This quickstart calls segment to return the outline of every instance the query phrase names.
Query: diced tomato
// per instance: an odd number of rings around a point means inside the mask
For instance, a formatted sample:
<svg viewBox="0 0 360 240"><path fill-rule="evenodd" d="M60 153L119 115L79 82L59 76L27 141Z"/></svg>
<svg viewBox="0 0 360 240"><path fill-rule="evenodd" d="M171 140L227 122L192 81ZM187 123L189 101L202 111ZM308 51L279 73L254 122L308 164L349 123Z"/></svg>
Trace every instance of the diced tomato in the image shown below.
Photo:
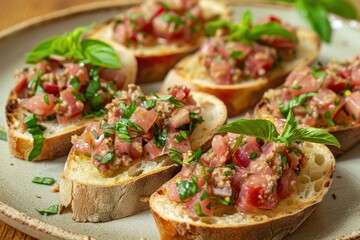
<svg viewBox="0 0 360 240"><path fill-rule="evenodd" d="M190 90L187 86L183 85L172 85L168 91L168 93L174 97L179 100L185 100L189 96Z"/></svg>
<svg viewBox="0 0 360 240"><path fill-rule="evenodd" d="M329 105L334 104L337 99L338 99L338 95L336 93L329 89L320 89L316 96L313 97L313 100L316 102L318 107L321 108L329 108Z"/></svg>
<svg viewBox="0 0 360 240"><path fill-rule="evenodd" d="M215 155L219 157L222 157L229 158L230 154L229 152L228 143L224 137L220 135L215 135L212 141L212 149Z"/></svg>
<svg viewBox="0 0 360 240"><path fill-rule="evenodd" d="M143 156L147 159L153 159L157 157L162 155L163 153L163 148L157 148L157 147L154 142L155 141L149 141L143 148Z"/></svg>
<svg viewBox="0 0 360 240"><path fill-rule="evenodd" d="M87 126L83 133L79 136L74 143L73 148L77 151L81 153L87 153L91 155L93 151L102 140L104 138L102 137L104 130L100 128L100 122L90 122ZM93 131L95 131L99 137L99 139L95 139L94 134L93 136Z"/></svg>
<svg viewBox="0 0 360 240"><path fill-rule="evenodd" d="M140 158L138 157L142 156L143 149L142 144L142 138L140 137L133 138L131 142L126 142L122 140L116 135L115 140L114 147L115 153L117 156L128 155L133 159Z"/></svg>
<svg viewBox="0 0 360 240"><path fill-rule="evenodd" d="M173 184L170 184L166 187L167 195L169 199L177 202L181 202L181 201L176 185L176 183L171 183Z"/></svg>
<svg viewBox="0 0 360 240"><path fill-rule="evenodd" d="M185 24L179 24L175 25L174 23L164 20L161 16L157 16L153 18L152 24L153 32L157 37L166 39L168 40L180 37L185 28ZM169 12L166 14L168 14L175 18L181 18L183 21L182 17L177 14L173 12Z"/></svg>
<svg viewBox="0 0 360 240"><path fill-rule="evenodd" d="M68 64L66 65L67 73L67 79L70 79L75 76L78 77L79 80L81 85L87 85L89 81L89 77L87 68L86 67L82 67L78 64Z"/></svg>
<svg viewBox="0 0 360 240"><path fill-rule="evenodd" d="M127 76L124 71L120 69L116 69L100 68L99 73L99 77L106 80L113 82L118 90L122 90L127 79Z"/></svg>
<svg viewBox="0 0 360 240"><path fill-rule="evenodd" d="M263 75L271 69L275 61L275 56L276 58L275 52L272 52L272 51L269 47L257 45L253 48L252 54L251 52L247 57L245 61L245 66L244 71L250 75L251 77L255 78Z"/></svg>
<svg viewBox="0 0 360 240"><path fill-rule="evenodd" d="M359 121L360 117L360 91L356 91L356 92L351 93L351 95L345 98L346 103L345 107L349 114L354 116L357 121Z"/></svg>
<svg viewBox="0 0 360 240"><path fill-rule="evenodd" d="M172 128L177 128L183 125L190 123L190 119L189 112L186 108L179 108L175 110L173 114L169 119L169 126Z"/></svg>
<svg viewBox="0 0 360 240"><path fill-rule="evenodd" d="M360 66L358 67L354 67L351 72L351 85L354 86L360 86Z"/></svg>
<svg viewBox="0 0 360 240"><path fill-rule="evenodd" d="M272 22L276 22L280 24L281 24L281 22L280 18L277 17L273 15L270 15L269 17L269 21Z"/></svg>
<svg viewBox="0 0 360 240"><path fill-rule="evenodd" d="M340 103L336 105L335 106L331 111L331 116L333 120L334 120L343 109L344 105L345 107L346 102L342 96L341 98L338 99L340 99Z"/></svg>
<svg viewBox="0 0 360 240"><path fill-rule="evenodd" d="M193 197L186 203L184 207L187 212L192 216L194 217L198 217L198 215L195 210L195 207L198 203L200 206L201 212L206 215L208 216L212 216L215 209L214 208L210 208L207 206L211 203L209 199L210 198L207 198L201 201L200 198L204 193L205 191L206 190L202 190Z"/></svg>
<svg viewBox="0 0 360 240"><path fill-rule="evenodd" d="M70 122L80 119L82 116L82 114L78 114L69 118L61 115L56 114L56 119L59 124L68 124Z"/></svg>
<svg viewBox="0 0 360 240"><path fill-rule="evenodd" d="M336 93L338 93L346 89L347 87L347 81L341 78L335 78L335 80L329 83L329 85L327 87Z"/></svg>
<svg viewBox="0 0 360 240"><path fill-rule="evenodd" d="M250 156L253 153L257 155L254 158L254 159L260 156L261 152L262 152L261 147L256 141L256 138L254 137L247 137L246 141L247 143L246 144L235 151L233 161L234 164L240 167L247 168L249 165L251 161Z"/></svg>
<svg viewBox="0 0 360 240"><path fill-rule="evenodd" d="M143 131L143 133L147 133L152 126L153 126L156 121L158 117L158 113L154 111L148 110L146 110L145 108L138 106L135 111L130 118L130 120L141 127Z"/></svg>
<svg viewBox="0 0 360 240"><path fill-rule="evenodd" d="M81 106L78 104L76 99L72 93L72 90L69 88L66 89L60 92L60 98L65 102L68 104L68 109L69 109L66 113L68 117L74 116L82 112L82 108L78 107Z"/></svg>
<svg viewBox="0 0 360 240"><path fill-rule="evenodd" d="M235 204L236 208L240 211L247 213L251 213L256 212L257 208L263 209L267 209L271 210L276 208L278 200L278 196L276 191L276 182L272 181L270 183L266 176L267 175L261 175L255 174L246 179L241 190L238 198ZM275 184L274 187L275 189L267 189L270 188L274 188L269 184Z"/></svg>
<svg viewBox="0 0 360 240"><path fill-rule="evenodd" d="M312 71L309 67L305 66L300 66L291 72L287 78L285 82L285 87L289 87L289 91L295 96L297 96L303 93L309 92L313 92L318 91L323 81L322 77L318 78L314 78L312 75Z"/></svg>
<svg viewBox="0 0 360 240"><path fill-rule="evenodd" d="M58 95L60 90L58 85L55 84L50 82L45 82L43 86L45 92L49 93L50 94Z"/></svg>
<svg viewBox="0 0 360 240"><path fill-rule="evenodd" d="M216 61L213 60L210 64L210 66L208 70L211 78L215 83L222 84L233 84L235 81L234 74L236 73L231 70L235 67L235 63L232 63L224 60Z"/></svg>
<svg viewBox="0 0 360 240"><path fill-rule="evenodd" d="M179 135L179 132L171 132L173 133L168 133L164 151L165 154L172 148L176 149L184 153L187 153L190 149L191 151L191 147L189 138L183 140L177 143L174 137Z"/></svg>
<svg viewBox="0 0 360 240"><path fill-rule="evenodd" d="M294 189L296 181L297 181L297 176L293 169L289 169L285 171L279 181L277 188L277 192L280 199L284 199L290 196Z"/></svg>
<svg viewBox="0 0 360 240"><path fill-rule="evenodd" d="M14 92L17 94L21 93L21 91L27 87L27 79L25 76L23 79L18 81L14 89Z"/></svg>
<svg viewBox="0 0 360 240"><path fill-rule="evenodd" d="M36 95L30 98L24 99L23 102L22 102L25 108L36 115L44 117L46 117L54 114L54 108L55 104L54 103L57 99L58 98L51 94L47 94L43 93L43 94ZM48 99L48 103L46 102L46 98Z"/></svg>

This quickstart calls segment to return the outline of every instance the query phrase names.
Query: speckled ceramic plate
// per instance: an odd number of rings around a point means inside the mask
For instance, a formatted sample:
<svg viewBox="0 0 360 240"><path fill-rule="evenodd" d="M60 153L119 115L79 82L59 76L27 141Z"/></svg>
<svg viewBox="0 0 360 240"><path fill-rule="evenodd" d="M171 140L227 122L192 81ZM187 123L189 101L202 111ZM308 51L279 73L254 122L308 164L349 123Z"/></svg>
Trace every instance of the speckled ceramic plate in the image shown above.
<svg viewBox="0 0 360 240"><path fill-rule="evenodd" d="M50 193L50 187L31 183L33 176L50 176L58 180L65 161L65 157L50 161L34 163L16 159L9 152L6 142L0 140L0 219L17 228L33 236L43 239L56 239L60 238L73 239L139 239L143 237L147 239L158 239L159 237L155 224L149 211L127 218L105 223L78 223L71 220L71 213L52 216L40 216L34 208L42 209L59 202L58 193ZM25 55L36 43L50 36L69 31L78 25L83 25L109 17L129 6L130 0L126 1L119 0L115 2L103 2L70 9L29 21L4 31L0 33L0 108L2 109L0 117L0 125L4 125L4 108L7 95L13 85L12 75L14 70L23 67ZM360 168L360 144L338 160L334 181L329 193L324 200L307 220L287 239L330 239L352 233L345 238L354 239L359 236L360 220L360 180L359 176ZM332 17L332 24L335 29L331 45L323 45L321 52L320 60L325 62L331 59L351 59L356 53L360 53L360 28L358 22L346 22ZM237 20L245 9L251 9L255 18L271 14L275 14L295 25L305 25L293 9L278 5L260 5L232 0ZM160 86L157 84L143 86L147 91L156 89Z"/></svg>

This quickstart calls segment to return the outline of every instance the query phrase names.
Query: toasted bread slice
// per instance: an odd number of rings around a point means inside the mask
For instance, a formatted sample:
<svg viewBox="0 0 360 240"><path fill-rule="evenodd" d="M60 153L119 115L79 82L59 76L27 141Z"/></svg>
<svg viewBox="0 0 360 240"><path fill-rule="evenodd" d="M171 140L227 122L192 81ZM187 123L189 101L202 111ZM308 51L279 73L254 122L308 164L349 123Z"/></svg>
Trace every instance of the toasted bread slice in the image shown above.
<svg viewBox="0 0 360 240"><path fill-rule="evenodd" d="M166 44L161 44L150 46L142 46L128 47L136 56L138 63L138 73L136 83L143 83L163 80L170 69L173 68L176 63L186 55L198 49L201 43L203 38L201 37L195 39L189 43L184 43L184 40L172 41ZM223 19L230 20L232 15L231 7L221 1L207 0L200 0L200 8L204 17L205 21L217 19ZM113 17L96 26L93 30L88 33L88 38L110 39L114 39L113 35L113 31L117 17Z"/></svg>
<svg viewBox="0 0 360 240"><path fill-rule="evenodd" d="M317 58L320 48L320 41L316 34L310 31L303 29L297 29L297 34L299 41L296 56L292 61L281 61L279 65L263 77L258 78L231 85L223 85L217 84L211 80L205 67L199 62L198 52L185 58L178 63L173 70L171 70L165 79L160 91L164 93L170 85L182 83L194 90L205 92L215 95L223 101L227 107L229 116L235 116L243 112L247 109L254 106L261 98L262 94L268 89L279 85L284 81L286 76L297 66L301 64L309 64Z"/></svg>
<svg viewBox="0 0 360 240"><path fill-rule="evenodd" d="M59 125L55 120L38 122L42 125L46 127L44 134L45 139L41 153L33 160L35 161L49 159L53 159L57 157L67 155L69 152L72 145L71 142L71 136L75 134L81 134L84 130L88 122L93 121L93 119L87 119L82 118L70 122L72 123L64 125ZM27 112L27 111L18 100L15 93L12 91L9 96L6 106L6 125L7 129L8 143L11 153L16 157L22 159L27 159L33 147L33 138L30 133L23 129L23 114ZM117 53L122 63L122 68L127 75L127 79L124 86L135 82L137 70L137 63L135 58L130 51L121 46L112 46ZM111 44L109 40L107 43Z"/></svg>
<svg viewBox="0 0 360 240"><path fill-rule="evenodd" d="M209 240L214 239L218 240L223 239L229 240L234 239L282 239L296 230L300 225L311 213L327 192L331 184L334 170L335 170L335 159L327 147L323 145L308 143L305 144L305 153L308 158L307 166L301 170L295 190L290 197L280 201L275 210L262 210L254 214L246 214L238 212L232 215L224 215L220 217L204 217L196 219L191 218L183 208L183 204L168 199L166 190L166 186L176 181L176 177L167 183L151 196L150 201L150 207L160 233L162 240L170 239L174 240L187 239L205 239Z"/></svg>
<svg viewBox="0 0 360 240"><path fill-rule="evenodd" d="M151 160L146 160L140 159L126 170L112 177L104 178L90 161L83 159L72 150L69 155L64 171L61 176L60 185L61 206L66 208L70 207L73 212L72 218L76 221L102 222L125 217L141 212L149 208L148 200L151 194L180 170L180 166L176 165L167 155L161 156ZM226 107L220 100L213 96L205 93L191 92L192 96L201 108L202 115L204 122L197 126L190 138L191 148L194 150L207 145L215 131L224 124L227 118Z"/></svg>

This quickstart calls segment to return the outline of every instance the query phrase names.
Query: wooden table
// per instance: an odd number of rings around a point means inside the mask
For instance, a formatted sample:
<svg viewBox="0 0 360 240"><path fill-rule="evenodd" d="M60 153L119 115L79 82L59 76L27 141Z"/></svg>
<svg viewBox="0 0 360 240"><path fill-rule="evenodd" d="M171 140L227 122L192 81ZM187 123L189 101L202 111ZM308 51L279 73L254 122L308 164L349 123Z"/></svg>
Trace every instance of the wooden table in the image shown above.
<svg viewBox="0 0 360 240"><path fill-rule="evenodd" d="M43 15L43 14L62 9L77 5L89 3L89 2L102 1L100 0L73 0L69 1L57 0L50 0L46 1L42 0L10 0L12 1L4 0L0 0L0 6L1 4L0 13L0 30L1 30L33 17ZM27 240L34 240L34 238L0 221L0 239ZM352 0L359 10L360 13L360 0Z"/></svg>

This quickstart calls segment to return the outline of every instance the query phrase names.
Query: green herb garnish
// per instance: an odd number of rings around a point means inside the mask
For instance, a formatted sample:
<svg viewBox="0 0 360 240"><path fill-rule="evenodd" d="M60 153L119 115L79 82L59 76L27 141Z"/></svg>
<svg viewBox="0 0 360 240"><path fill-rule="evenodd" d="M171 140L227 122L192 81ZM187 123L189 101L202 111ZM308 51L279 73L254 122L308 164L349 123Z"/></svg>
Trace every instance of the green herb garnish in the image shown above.
<svg viewBox="0 0 360 240"><path fill-rule="evenodd" d="M24 122L26 124L28 132L32 134L33 138L33 147L28 157L29 162L30 161L34 160L37 156L39 156L42 150L45 137L44 138L43 132L46 128L44 126L40 125L37 124L37 120L34 114L28 115L30 116L25 117Z"/></svg>
<svg viewBox="0 0 360 240"><path fill-rule="evenodd" d="M191 180L183 180L175 183L179 194L180 200L183 201L199 192L200 190L200 189L196 183L195 183L192 178Z"/></svg>
<svg viewBox="0 0 360 240"><path fill-rule="evenodd" d="M92 25L84 27L79 27L70 33L59 36L52 37L45 40L32 49L32 50L27 56L26 63L33 64L47 58L52 55L62 56L68 58L81 62L91 64L95 66L100 66L108 68L121 68L121 63L116 51L109 45L96 39L86 39L80 40L81 35L90 28L92 27Z"/></svg>
<svg viewBox="0 0 360 240"><path fill-rule="evenodd" d="M307 0L270 0L273 1L277 1L281 2L294 3L297 8L298 12L307 20L315 31L316 31L323 41L330 42L331 38L332 31L330 22L328 18L328 13L333 13L348 19L357 19L358 14L356 9L350 1L344 0L319 0L315 1Z"/></svg>
<svg viewBox="0 0 360 240"><path fill-rule="evenodd" d="M280 136L277 131L275 125L270 121L262 119L247 120L245 119L238 119L221 127L217 132L218 133L230 132L250 136L258 137L265 140L269 142L282 142L287 144L294 142L302 142L304 141L331 145L335 145L336 147L340 147L340 144L336 138L324 129L310 128L312 127L304 128L297 128L298 124L295 120L293 112L289 111L284 129Z"/></svg>
<svg viewBox="0 0 360 240"><path fill-rule="evenodd" d="M0 140L7 141L7 136L5 131L1 130L0 131Z"/></svg>
<svg viewBox="0 0 360 240"><path fill-rule="evenodd" d="M329 126L336 126L336 125L333 120L331 116L331 113L328 111L327 110L324 114L325 119Z"/></svg>
<svg viewBox="0 0 360 240"><path fill-rule="evenodd" d="M316 93L314 92L307 92L309 93L304 93L294 98L290 101L280 106L280 111L285 118L286 116L287 118L288 114L293 107L295 107L299 106L303 104L307 98L307 97L316 96Z"/></svg>
<svg viewBox="0 0 360 240"><path fill-rule="evenodd" d="M58 212L58 205L53 205L48 208L44 210L40 210L36 209L36 210L39 214L47 216L47 215L51 215L59 213Z"/></svg>
<svg viewBox="0 0 360 240"><path fill-rule="evenodd" d="M294 42L297 42L298 40L291 32L282 26L278 23L274 22L270 22L253 26L252 21L252 14L248 11L244 13L240 23L236 23L238 24L223 20L219 20L208 22L205 26L205 31L207 35L211 36L215 35L217 29L222 28L227 28L230 32L228 35L228 40L231 41L250 43L250 42L259 40L263 36L267 35L283 37L289 39Z"/></svg>
<svg viewBox="0 0 360 240"><path fill-rule="evenodd" d="M75 76L71 78L69 82L75 91L76 91L80 90L81 86L81 85L80 81L78 77Z"/></svg>
<svg viewBox="0 0 360 240"><path fill-rule="evenodd" d="M32 180L33 183L41 184L46 185L50 185L50 186L54 184L55 182L54 178L48 177L34 177Z"/></svg>

